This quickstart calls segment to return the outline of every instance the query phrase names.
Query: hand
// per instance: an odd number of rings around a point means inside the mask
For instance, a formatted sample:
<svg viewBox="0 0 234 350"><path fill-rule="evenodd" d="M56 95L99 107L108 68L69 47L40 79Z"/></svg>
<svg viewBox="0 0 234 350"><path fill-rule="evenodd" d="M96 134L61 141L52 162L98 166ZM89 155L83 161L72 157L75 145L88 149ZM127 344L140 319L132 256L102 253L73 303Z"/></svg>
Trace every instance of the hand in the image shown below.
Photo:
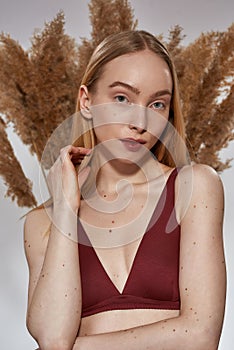
<svg viewBox="0 0 234 350"><path fill-rule="evenodd" d="M53 201L54 210L63 210L66 208L71 210L77 214L80 204L80 189L83 184L87 178L91 167L86 167L80 172L78 176L75 166L81 163L85 156L88 156L91 152L91 150L86 148L69 145L61 149L60 155L50 170L47 179L49 188Z"/></svg>

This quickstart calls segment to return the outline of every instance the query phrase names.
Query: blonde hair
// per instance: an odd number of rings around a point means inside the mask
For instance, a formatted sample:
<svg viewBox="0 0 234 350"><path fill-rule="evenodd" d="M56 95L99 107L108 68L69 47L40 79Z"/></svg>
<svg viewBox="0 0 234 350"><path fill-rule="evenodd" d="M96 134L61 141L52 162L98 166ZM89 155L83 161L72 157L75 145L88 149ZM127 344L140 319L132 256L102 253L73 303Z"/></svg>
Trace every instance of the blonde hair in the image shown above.
<svg viewBox="0 0 234 350"><path fill-rule="evenodd" d="M106 64L115 58L123 55L147 50L151 51L163 59L168 65L171 75L173 83L171 106L169 114L169 121L174 127L177 133L177 137L169 136L166 127L161 138L156 144L152 150L157 159L164 164L172 167L184 165L188 163L188 157L186 151L186 147L181 147L181 139L178 143L178 135L185 142L185 129L182 115L177 76L173 62L167 49L155 36L145 31L130 30L111 35L104 39L97 47L93 53L88 64L80 85L86 85L90 92L95 92L96 83L103 73ZM81 123L78 127L76 120L74 123L72 133L72 141L73 145L82 147L91 148L95 147L95 137L92 126L92 120L83 119L82 121L84 133L80 137L76 139ZM169 149L177 150L176 160L170 153ZM78 99L76 112L80 111L80 105ZM78 134L81 135L81 129Z"/></svg>
<svg viewBox="0 0 234 350"><path fill-rule="evenodd" d="M186 150L185 141L185 132L184 121L182 115L177 76L173 62L167 49L155 36L145 31L139 30L130 30L111 35L105 38L97 47L94 51L89 61L80 85L86 85L90 92L95 93L96 84L104 71L106 64L115 58L123 55L147 50L151 51L163 59L167 63L172 77L173 87L171 103L169 115L169 120L176 132L172 133L170 128L166 127L161 138L151 150L160 162L170 167L181 166L188 164L189 158ZM70 141L73 145L88 148L94 148L96 144L95 140L95 136L92 125L92 119L82 118L82 113L77 113L78 118L74 118ZM52 204L52 198L36 208L42 208ZM77 103L76 112L80 112L80 104L78 98ZM89 187L92 180L88 180L85 186ZM174 150L175 154L172 156L169 150ZM83 161L81 167L88 165Z"/></svg>

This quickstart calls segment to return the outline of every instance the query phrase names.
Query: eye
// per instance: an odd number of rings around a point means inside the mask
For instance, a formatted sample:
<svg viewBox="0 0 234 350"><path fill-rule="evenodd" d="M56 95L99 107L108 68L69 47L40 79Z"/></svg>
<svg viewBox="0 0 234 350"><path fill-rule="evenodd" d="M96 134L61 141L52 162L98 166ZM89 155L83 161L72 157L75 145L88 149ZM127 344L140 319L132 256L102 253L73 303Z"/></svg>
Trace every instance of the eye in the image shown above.
<svg viewBox="0 0 234 350"><path fill-rule="evenodd" d="M155 102L150 106L154 109L164 110L166 107L165 103L160 101L156 101L158 102Z"/></svg>
<svg viewBox="0 0 234 350"><path fill-rule="evenodd" d="M115 99L117 102L124 103L128 103L129 102L127 98L123 95L117 95L116 97L115 95Z"/></svg>

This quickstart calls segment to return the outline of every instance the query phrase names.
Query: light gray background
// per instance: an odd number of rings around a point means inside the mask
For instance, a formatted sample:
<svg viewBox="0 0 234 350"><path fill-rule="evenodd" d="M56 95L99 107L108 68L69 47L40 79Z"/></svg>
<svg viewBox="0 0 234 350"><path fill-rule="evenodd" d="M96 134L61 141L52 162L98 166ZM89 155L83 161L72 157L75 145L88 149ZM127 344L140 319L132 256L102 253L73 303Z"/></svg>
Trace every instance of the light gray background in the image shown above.
<svg viewBox="0 0 234 350"><path fill-rule="evenodd" d="M0 254L1 259L0 270L1 287L0 292L0 348L4 350L33 350L37 345L25 329L25 319L27 291L28 272L23 249L23 220L18 219L28 210L19 208L8 199L4 199L5 187L0 178L0 213L1 217ZM150 0L130 0L139 22L138 28L147 30L156 34L161 33L167 35L168 31L173 25L178 24L184 28L184 32L187 36L183 43L187 44L197 38L202 31L217 30L225 30L234 21L234 2L230 0L180 0L176 1ZM0 30L8 33L25 48L30 48L30 39L35 28L43 28L45 21L50 21L60 9L64 10L66 17L66 31L79 42L81 37L89 37L90 27L87 0L68 0L64 1L58 0L0 0ZM232 312L234 308L233 295L234 274L232 250L234 246L233 230L234 224L233 209L234 205L233 168L234 162L232 162L232 168L224 171L221 176L223 181L226 195L226 206L224 232L228 277L228 291L226 312L224 326L219 350L229 350L233 349L234 338L233 325L234 318ZM39 168L37 161L29 153L26 147L22 145L17 136L9 129L9 135L17 156L23 166L26 175L34 181L34 191L40 202L38 178ZM224 159L234 156L234 142L228 148L221 153Z"/></svg>

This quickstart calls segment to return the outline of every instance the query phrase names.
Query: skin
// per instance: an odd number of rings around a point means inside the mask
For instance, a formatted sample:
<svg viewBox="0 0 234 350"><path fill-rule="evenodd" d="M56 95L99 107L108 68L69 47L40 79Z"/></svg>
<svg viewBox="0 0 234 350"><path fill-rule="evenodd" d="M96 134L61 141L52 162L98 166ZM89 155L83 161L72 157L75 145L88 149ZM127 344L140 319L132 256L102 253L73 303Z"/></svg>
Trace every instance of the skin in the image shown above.
<svg viewBox="0 0 234 350"><path fill-rule="evenodd" d="M187 180L192 166L183 167L176 180L176 196L179 200L176 206L176 215L181 227L180 276L181 310L121 310L104 312L81 319L81 307L79 269L77 243L70 240L53 227L50 236L42 239L42 234L48 227L50 220L44 210L37 210L28 215L25 225L25 247L30 273L27 325L32 336L37 340L41 350L54 349L72 350L89 349L171 349L203 349L210 350L217 349L222 325L225 299L225 267L222 238L223 202L223 189L219 177L210 167L202 165L193 165L193 186L189 205L185 207L179 195L178 181L182 187L181 192L187 192ZM86 86L81 86L79 94L81 108L87 110L96 105L112 102L123 104L133 103L150 109L160 114L165 121L168 119L172 87L171 75L166 63L156 55L148 50L118 57L107 64L96 86L95 93L91 93ZM89 150L70 146L61 151L62 169L59 160L50 174L50 182L55 201L52 217L60 220L61 226L66 229L69 221L69 230L75 232L75 223L65 203L69 202L72 211L79 214L80 218L92 225L101 226L94 209L89 207L86 202L80 199L79 189L88 174L88 170L81 174L78 183L73 164L79 163L82 158L88 154ZM129 220L129 212L135 217L139 214L139 206L147 200L145 196L147 180L142 172L131 159L131 151L128 159L116 158L102 166L98 174L97 189L99 194L106 195L107 200L111 201L116 198L116 183L124 177L133 185L135 198L130 204L127 212L121 211L116 217L121 224ZM122 290L140 242L140 239L126 245L110 249L96 249L99 258L111 279L118 289ZM137 123L103 125L94 128L98 143L129 137L144 139L146 149L150 150L156 141L156 137L148 132L145 120L141 118ZM155 188L154 197L159 198L163 186L158 185L162 176L167 179L172 169L159 163L154 178L150 179ZM61 170L62 184L66 199L60 197L58 174L59 165ZM105 212L102 217L102 227L108 227L110 218ZM150 218L150 213L142 218L142 226L146 225Z"/></svg>

